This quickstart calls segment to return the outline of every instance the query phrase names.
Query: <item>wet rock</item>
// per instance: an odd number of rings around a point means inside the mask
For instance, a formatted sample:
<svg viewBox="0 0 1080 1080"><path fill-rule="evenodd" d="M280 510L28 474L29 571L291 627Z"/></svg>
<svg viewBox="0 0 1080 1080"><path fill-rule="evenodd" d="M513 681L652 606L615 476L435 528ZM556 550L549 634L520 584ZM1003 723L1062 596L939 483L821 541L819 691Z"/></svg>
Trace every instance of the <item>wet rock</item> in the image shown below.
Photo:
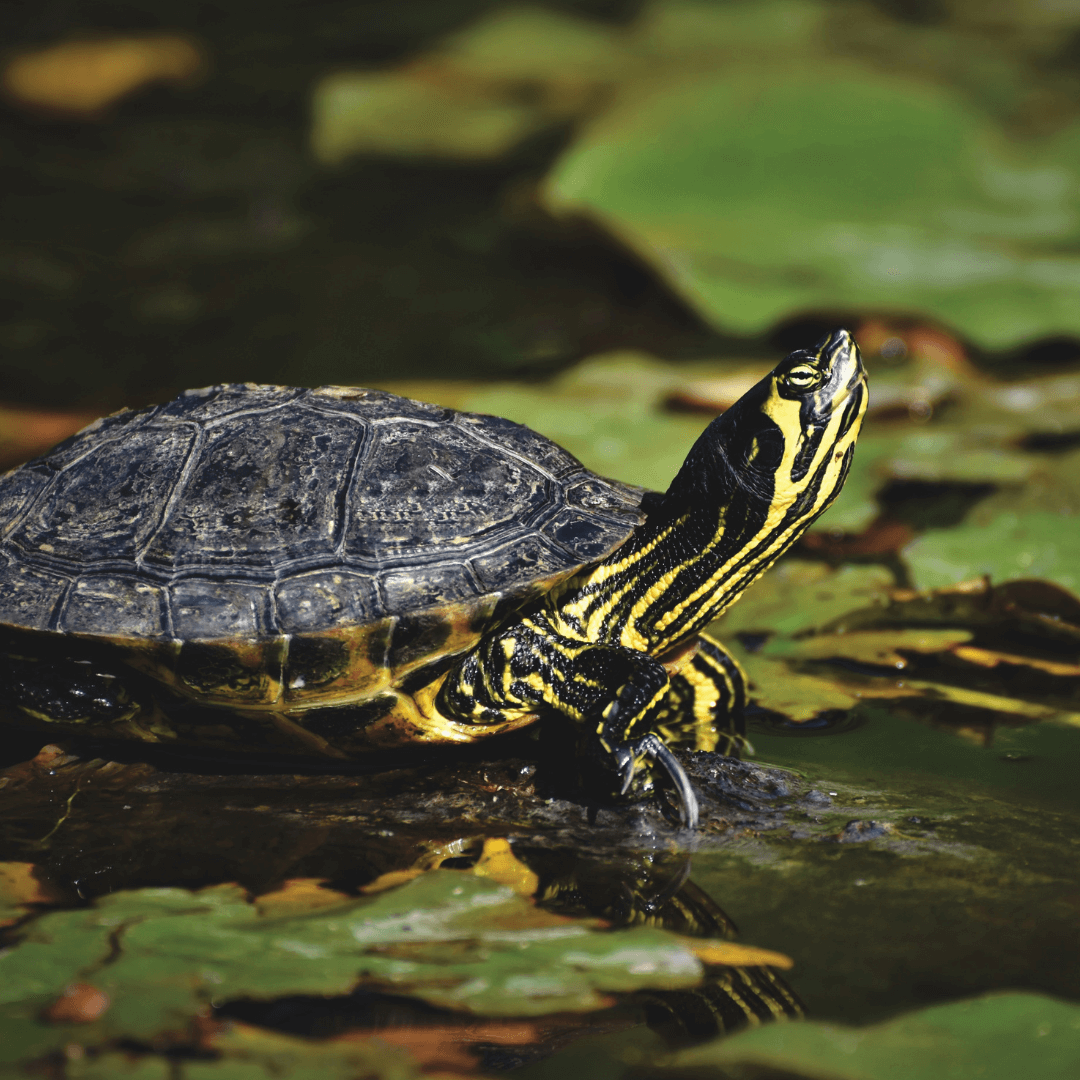
<svg viewBox="0 0 1080 1080"><path fill-rule="evenodd" d="M894 830L890 823L871 820L854 820L847 823L837 838L840 843L857 843L882 838L888 835Z"/></svg>

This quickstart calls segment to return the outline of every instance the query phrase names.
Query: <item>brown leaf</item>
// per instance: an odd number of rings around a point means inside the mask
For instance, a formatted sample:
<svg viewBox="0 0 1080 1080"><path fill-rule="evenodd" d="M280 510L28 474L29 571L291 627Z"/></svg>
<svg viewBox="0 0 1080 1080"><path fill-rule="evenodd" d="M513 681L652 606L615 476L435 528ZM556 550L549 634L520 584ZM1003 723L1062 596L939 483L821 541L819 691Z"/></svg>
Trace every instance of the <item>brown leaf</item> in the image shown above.
<svg viewBox="0 0 1080 1080"><path fill-rule="evenodd" d="M811 531L803 535L799 545L802 549L832 560L841 561L852 558L896 554L914 539L916 534L910 525L884 516L873 521L862 533L834 535L826 531Z"/></svg>
<svg viewBox="0 0 1080 1080"><path fill-rule="evenodd" d="M542 1041L541 1027L531 1022L470 1021L460 1024L397 1026L350 1032L336 1038L333 1042L362 1043L374 1040L407 1049L418 1063L427 1070L435 1068L472 1074L479 1062L479 1055L473 1048L476 1044L487 1043L515 1046L531 1045Z"/></svg>
<svg viewBox="0 0 1080 1080"><path fill-rule="evenodd" d="M68 985L61 996L41 1014L43 1019L53 1023L86 1023L94 1021L101 1017L110 1006L110 1000L107 994L92 985L81 983L73 983Z"/></svg>

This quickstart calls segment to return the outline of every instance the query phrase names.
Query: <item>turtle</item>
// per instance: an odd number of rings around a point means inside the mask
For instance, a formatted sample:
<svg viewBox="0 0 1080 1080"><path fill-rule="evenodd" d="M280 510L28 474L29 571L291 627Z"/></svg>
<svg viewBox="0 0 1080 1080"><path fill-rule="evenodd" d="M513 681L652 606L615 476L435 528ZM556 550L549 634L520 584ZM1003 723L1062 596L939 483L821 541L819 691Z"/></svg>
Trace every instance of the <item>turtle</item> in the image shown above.
<svg viewBox="0 0 1080 1080"><path fill-rule="evenodd" d="M97 421L47 454L0 477L0 708L5 719L49 734L131 740L206 751L348 761L391 747L473 742L561 713L580 732L573 757L596 762L612 797L643 798L660 783L673 785L684 826L697 824L696 796L670 745L738 752L747 682L734 657L705 629L786 551L839 493L849 468L866 401L865 374L855 341L839 329L810 349L796 350L704 430L665 494L594 475L564 449L523 425L366 389L228 384L186 392L164 405L119 412Z"/></svg>

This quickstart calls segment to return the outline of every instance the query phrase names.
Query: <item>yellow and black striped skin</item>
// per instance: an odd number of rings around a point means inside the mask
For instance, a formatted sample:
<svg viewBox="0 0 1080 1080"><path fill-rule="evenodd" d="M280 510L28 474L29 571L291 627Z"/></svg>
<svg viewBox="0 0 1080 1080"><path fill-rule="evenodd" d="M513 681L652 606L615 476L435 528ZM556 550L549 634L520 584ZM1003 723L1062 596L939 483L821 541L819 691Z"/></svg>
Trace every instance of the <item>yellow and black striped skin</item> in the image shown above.
<svg viewBox="0 0 1080 1080"><path fill-rule="evenodd" d="M662 501L640 528L611 556L558 586L522 618L486 639L447 677L438 698L438 710L454 720L482 724L500 723L547 707L584 725L594 754L620 774L633 769L633 791L639 795L652 786L644 738L654 731L665 740L729 752L738 749L745 681L735 660L702 632L787 550L837 496L848 472L867 399L865 374L854 339L840 329L811 350L796 351L703 432Z"/></svg>

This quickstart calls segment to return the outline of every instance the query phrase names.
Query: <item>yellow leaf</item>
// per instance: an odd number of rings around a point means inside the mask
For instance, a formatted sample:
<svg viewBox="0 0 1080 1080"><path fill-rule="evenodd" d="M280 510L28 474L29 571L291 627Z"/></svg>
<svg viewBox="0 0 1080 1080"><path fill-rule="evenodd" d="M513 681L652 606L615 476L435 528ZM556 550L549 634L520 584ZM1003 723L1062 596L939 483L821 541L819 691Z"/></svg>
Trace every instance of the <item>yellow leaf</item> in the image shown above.
<svg viewBox="0 0 1080 1080"><path fill-rule="evenodd" d="M473 873L509 886L522 896L534 896L539 886L539 876L515 857L508 840L491 838L485 840L481 855L473 869Z"/></svg>
<svg viewBox="0 0 1080 1080"><path fill-rule="evenodd" d="M57 890L39 878L39 871L35 864L27 862L0 862L0 926L11 924L25 914L24 907L31 904L55 903L62 899Z"/></svg>
<svg viewBox="0 0 1080 1080"><path fill-rule="evenodd" d="M324 879L299 878L286 880L279 890L259 896L255 901L255 906L261 915L271 917L296 914L300 912L334 905L351 899L345 894L323 887Z"/></svg>
<svg viewBox="0 0 1080 1080"><path fill-rule="evenodd" d="M746 967L747 966L768 966L788 970L794 967L794 962L784 954L752 946L722 940L694 939L683 939L687 947L705 964Z"/></svg>
<svg viewBox="0 0 1080 1080"><path fill-rule="evenodd" d="M961 629L892 629L872 630L835 634L824 634L783 644L777 648L769 648L770 653L798 659L821 659L844 658L868 664L885 665L900 670L908 667L908 661L897 650L925 653L943 652L971 640L972 632Z"/></svg>
<svg viewBox="0 0 1080 1080"><path fill-rule="evenodd" d="M992 668L1002 663L1026 666L1058 676L1080 676L1080 664L1068 663L1046 660L1033 657L1011 654L970 646L962 646L951 650L958 658L983 667Z"/></svg>
<svg viewBox="0 0 1080 1080"><path fill-rule="evenodd" d="M387 872L381 875L371 882L361 888L361 892L365 894L375 893L401 885L417 877L431 869L431 866L426 865L407 869Z"/></svg>
<svg viewBox="0 0 1080 1080"><path fill-rule="evenodd" d="M71 41L17 55L7 66L2 81L6 93L20 103L70 115L91 117L143 86L156 81L186 81L198 74L204 63L203 53L190 39L177 35L155 35L142 37L121 37L90 41Z"/></svg>

